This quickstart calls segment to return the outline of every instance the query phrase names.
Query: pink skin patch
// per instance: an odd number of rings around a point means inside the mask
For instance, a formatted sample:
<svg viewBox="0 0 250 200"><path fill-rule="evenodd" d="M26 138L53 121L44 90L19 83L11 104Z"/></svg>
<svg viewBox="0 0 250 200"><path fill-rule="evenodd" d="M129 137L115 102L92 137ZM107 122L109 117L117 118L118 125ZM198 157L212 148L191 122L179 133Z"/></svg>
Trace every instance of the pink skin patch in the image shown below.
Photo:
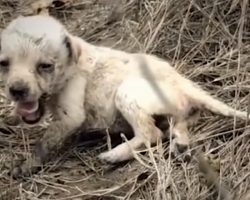
<svg viewBox="0 0 250 200"><path fill-rule="evenodd" d="M178 106L179 110L184 111L184 112L190 109L190 105L188 99L187 100L186 96L182 95L179 95L178 100Z"/></svg>

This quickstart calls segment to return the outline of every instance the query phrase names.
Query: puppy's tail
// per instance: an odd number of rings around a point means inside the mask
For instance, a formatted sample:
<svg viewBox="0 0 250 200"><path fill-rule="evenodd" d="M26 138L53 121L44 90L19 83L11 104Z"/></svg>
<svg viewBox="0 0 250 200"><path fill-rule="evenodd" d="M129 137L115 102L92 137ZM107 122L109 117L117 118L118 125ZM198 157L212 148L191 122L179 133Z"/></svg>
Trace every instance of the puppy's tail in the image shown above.
<svg viewBox="0 0 250 200"><path fill-rule="evenodd" d="M247 113L247 112L236 110L219 100L213 97L205 91L192 82L188 80L185 80L186 83L183 88L185 93L191 100L194 104L199 106L200 107L204 107L209 110L215 113L217 113L226 116L235 116L244 120L250 119L250 117Z"/></svg>

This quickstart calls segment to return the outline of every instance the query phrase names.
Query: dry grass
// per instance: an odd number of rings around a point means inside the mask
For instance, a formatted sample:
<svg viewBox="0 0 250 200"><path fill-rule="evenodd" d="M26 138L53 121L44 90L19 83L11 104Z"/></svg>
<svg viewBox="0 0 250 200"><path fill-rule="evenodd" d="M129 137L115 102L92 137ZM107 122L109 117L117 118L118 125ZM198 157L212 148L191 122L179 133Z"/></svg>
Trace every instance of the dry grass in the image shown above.
<svg viewBox="0 0 250 200"><path fill-rule="evenodd" d="M64 22L70 31L92 43L119 48L132 52L141 51L155 54L171 61L176 68L206 89L227 103L239 109L248 110L248 96L250 85L249 61L250 49L250 6L247 0L183 0L134 0L117 2L109 0L86 1L75 0L73 4L63 10L51 10L51 14L57 17ZM190 200L217 199L218 195L208 188L194 161L188 164L182 163L178 165L165 154L168 150L168 142L154 148L149 160L148 154L139 157L140 161L131 161L120 166L110 166L101 164L96 158L97 154L107 148L104 140L84 141L77 146L73 147L52 162L40 173L21 181L14 180L6 174L13 160L28 157L35 140L39 137L46 128L46 123L29 129L22 126L8 127L2 123L0 131L0 199L124 199L154 199L161 200L165 199L178 200L183 199ZM234 199L238 199L250 189L250 143L248 126L243 122L209 113L204 113L196 126L192 128L192 138L196 149L201 150L205 153L216 156L220 162L220 168L219 172L220 180L224 182L235 195ZM0 31L12 19L21 14L27 14L29 1L13 0L15 1L1 0L0 5ZM1 93L0 113L2 118L6 117L11 109L2 92Z"/></svg>

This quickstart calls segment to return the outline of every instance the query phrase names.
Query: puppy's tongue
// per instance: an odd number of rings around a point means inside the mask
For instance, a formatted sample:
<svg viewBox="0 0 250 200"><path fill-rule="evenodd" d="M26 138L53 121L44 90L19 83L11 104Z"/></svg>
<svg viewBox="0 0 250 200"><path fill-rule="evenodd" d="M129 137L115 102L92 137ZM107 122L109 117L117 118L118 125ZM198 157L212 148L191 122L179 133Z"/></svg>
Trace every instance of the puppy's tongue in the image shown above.
<svg viewBox="0 0 250 200"><path fill-rule="evenodd" d="M16 110L18 114L22 116L24 118L28 120L32 120L31 121L36 119L37 117L37 113L39 106L38 101L34 101L30 102L18 102L17 105L17 110Z"/></svg>

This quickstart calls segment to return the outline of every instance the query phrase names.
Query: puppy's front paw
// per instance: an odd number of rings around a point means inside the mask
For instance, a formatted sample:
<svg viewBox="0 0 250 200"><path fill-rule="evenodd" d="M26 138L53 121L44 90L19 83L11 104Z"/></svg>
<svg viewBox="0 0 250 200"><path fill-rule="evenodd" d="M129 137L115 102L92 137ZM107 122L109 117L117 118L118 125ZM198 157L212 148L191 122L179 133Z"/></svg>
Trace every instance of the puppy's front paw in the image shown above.
<svg viewBox="0 0 250 200"><path fill-rule="evenodd" d="M38 141L36 144L35 148L35 152L34 153L37 158L39 158L40 162L40 163L44 163L48 161L49 159L49 155L48 144L46 142L42 141Z"/></svg>
<svg viewBox="0 0 250 200"><path fill-rule="evenodd" d="M127 143L122 143L111 150L100 154L98 157L100 160L109 163L115 163L127 161L133 158L134 155L133 155L132 151L129 147Z"/></svg>
<svg viewBox="0 0 250 200"><path fill-rule="evenodd" d="M119 160L116 154L115 156L114 153L111 151L113 150L109 151L99 154L98 158L103 162L109 163L112 164L119 162Z"/></svg>

